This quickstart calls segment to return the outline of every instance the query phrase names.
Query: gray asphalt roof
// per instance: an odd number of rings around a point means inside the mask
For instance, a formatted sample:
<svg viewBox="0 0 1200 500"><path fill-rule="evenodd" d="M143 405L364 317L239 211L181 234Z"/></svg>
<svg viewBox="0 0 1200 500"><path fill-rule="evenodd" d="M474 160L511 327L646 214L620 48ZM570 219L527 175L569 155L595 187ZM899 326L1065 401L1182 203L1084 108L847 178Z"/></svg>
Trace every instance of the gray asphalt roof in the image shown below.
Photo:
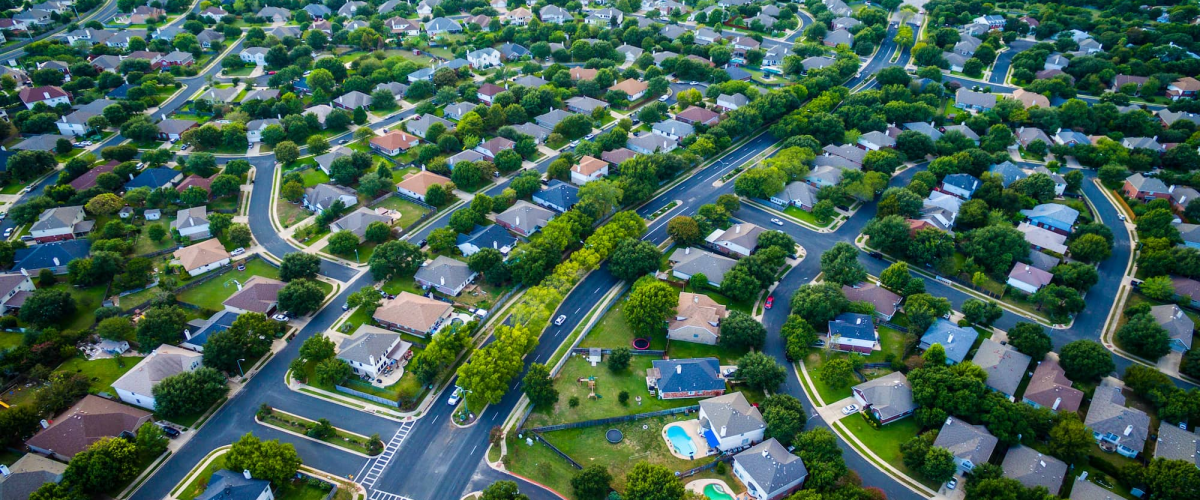
<svg viewBox="0 0 1200 500"><path fill-rule="evenodd" d="M1085 424L1095 432L1102 435L1108 433L1119 437L1122 446L1141 452L1149 433L1150 417L1143 411L1125 406L1125 397L1121 392L1120 386L1114 384L1111 379L1106 379L1095 389L1090 407L1085 419Z"/></svg>
<svg viewBox="0 0 1200 500"><path fill-rule="evenodd" d="M672 269L689 276L701 273L712 282L719 283L723 281L724 274L733 268L737 264L736 260L696 248L677 248L668 259L676 263Z"/></svg>
<svg viewBox="0 0 1200 500"><path fill-rule="evenodd" d="M935 343L940 344L946 352L947 360L956 363L962 362L979 334L972 328L962 328L947 320L939 318L923 335L920 343L923 350Z"/></svg>
<svg viewBox="0 0 1200 500"><path fill-rule="evenodd" d="M1039 486L1045 486L1051 494L1058 494L1067 471L1067 464L1049 455L1044 455L1033 449L1022 445L1018 445L1009 449L1002 464L1004 476L1015 479L1027 487L1032 488Z"/></svg>
<svg viewBox="0 0 1200 500"><path fill-rule="evenodd" d="M740 391L700 401L699 406L708 419L700 424L707 427L719 436L729 435L730 436L737 435L765 428L765 420L757 408L751 405ZM720 434L723 429L725 434Z"/></svg>
<svg viewBox="0 0 1200 500"><path fill-rule="evenodd" d="M871 315L852 313L844 313L839 315L833 320L828 323L828 329L831 335L838 335L843 338L868 341L875 341L875 327L874 326Z"/></svg>
<svg viewBox="0 0 1200 500"><path fill-rule="evenodd" d="M1191 432L1166 422L1162 422L1158 431L1158 439L1155 451L1155 458L1162 458L1170 460L1183 460L1200 466L1200 436L1195 432Z"/></svg>
<svg viewBox="0 0 1200 500"><path fill-rule="evenodd" d="M446 256L438 256L433 262L419 269L414 277L419 280L437 284L444 278L445 286L454 288L467 282L473 274L466 263Z"/></svg>
<svg viewBox="0 0 1200 500"><path fill-rule="evenodd" d="M893 372L888 375L859 384L852 388L861 393L868 404L879 413L881 419L887 419L913 410L916 406L912 398L912 388L903 373Z"/></svg>
<svg viewBox="0 0 1200 500"><path fill-rule="evenodd" d="M1180 340L1183 344L1189 348L1191 347L1195 324L1177 305L1170 304L1151 307L1150 313L1157 323L1163 327L1168 333L1171 339L1175 339Z"/></svg>
<svg viewBox="0 0 1200 500"><path fill-rule="evenodd" d="M1010 346L1003 345L989 338L984 340L972 361L983 369L989 374L985 385L1012 397L1016 392L1031 360L1030 356L1017 351Z"/></svg>
<svg viewBox="0 0 1200 500"><path fill-rule="evenodd" d="M659 377L657 381L657 386L661 392L678 392L720 390L725 388L725 381L720 374L719 361L715 358L698 358L690 359L654 360L652 363L653 369L658 370Z"/></svg>
<svg viewBox="0 0 1200 500"><path fill-rule="evenodd" d="M807 470L801 458L791 453L773 437L736 455L733 459L765 490L767 495L773 495L786 486L807 476Z"/></svg>
<svg viewBox="0 0 1200 500"><path fill-rule="evenodd" d="M961 420L953 418L947 418L932 446L948 449L957 458L967 460L976 465L986 463L989 459L998 443L997 439L982 425L972 425Z"/></svg>

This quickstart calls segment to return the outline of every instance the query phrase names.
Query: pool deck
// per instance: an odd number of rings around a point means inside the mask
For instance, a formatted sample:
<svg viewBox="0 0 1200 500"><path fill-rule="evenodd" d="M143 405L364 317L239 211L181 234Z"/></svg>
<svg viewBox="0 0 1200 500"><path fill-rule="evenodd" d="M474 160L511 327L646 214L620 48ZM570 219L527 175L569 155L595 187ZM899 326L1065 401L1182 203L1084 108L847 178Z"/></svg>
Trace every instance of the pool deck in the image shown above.
<svg viewBox="0 0 1200 500"><path fill-rule="evenodd" d="M720 486L731 498L747 498L748 495L733 493L735 491L724 481L717 479L700 479L689 482L685 485L685 489L693 492L703 498L707 498L704 492L705 487L710 484L714 484Z"/></svg>
<svg viewBox="0 0 1200 500"><path fill-rule="evenodd" d="M707 442L700 434L700 424L698 419L687 420L669 423L663 427L661 435L669 452L675 457L686 460L702 458L708 456L709 447ZM672 427L679 427L683 429L691 439L696 452L696 456L686 456L677 452L666 432Z"/></svg>

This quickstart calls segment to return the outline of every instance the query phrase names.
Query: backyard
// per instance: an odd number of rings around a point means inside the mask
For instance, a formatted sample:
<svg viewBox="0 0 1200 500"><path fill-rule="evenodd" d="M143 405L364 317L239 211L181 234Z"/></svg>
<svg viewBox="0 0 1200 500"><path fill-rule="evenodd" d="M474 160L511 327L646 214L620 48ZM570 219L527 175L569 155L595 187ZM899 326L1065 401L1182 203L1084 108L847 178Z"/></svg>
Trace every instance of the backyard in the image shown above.
<svg viewBox="0 0 1200 500"><path fill-rule="evenodd" d="M66 291L74 298L76 305L76 313L70 317L64 319L59 323L64 329L80 331L90 328L95 322L95 311L101 307L108 287L108 282L88 288L80 288L64 283L57 283L52 288Z"/></svg>
<svg viewBox="0 0 1200 500"><path fill-rule="evenodd" d="M149 223L144 227L142 233L137 236L134 245L134 255L145 255L176 247L179 245L170 237L169 231L171 220L161 220ZM149 236L146 230L151 225L161 225L168 235L158 242L153 241Z"/></svg>
<svg viewBox="0 0 1200 500"><path fill-rule="evenodd" d="M67 373L78 373L88 378L90 382L89 393L94 393L106 392L115 396L116 392L110 385L141 361L141 357L127 356L119 358L105 358L93 360L87 360L81 356L77 356L62 363L55 371Z"/></svg>
<svg viewBox="0 0 1200 500"><path fill-rule="evenodd" d="M828 359L839 357L859 356L864 363L880 363L885 362L890 354L894 355L897 360L903 359L905 346L905 334L897 330L885 327L878 327L881 350L873 351L870 355L863 357L859 355L813 348L803 361L814 388L820 395L826 405L852 396L851 387L860 383L857 379L849 381L842 387L836 387L826 383L820 379L821 368ZM891 372L885 368L879 368L868 370L861 370L868 379L877 378Z"/></svg>
<svg viewBox="0 0 1200 500"><path fill-rule="evenodd" d="M559 393L559 399L553 408L536 410L529 420L526 427L535 427L562 423L575 422L669 409L697 404L699 399L685 399L663 400L649 394L646 387L646 370L652 367L653 356L633 356L629 368L619 373L611 372L605 362L593 367L586 360L586 356L576 355L569 358L553 382ZM594 376L596 398L589 398L590 390L586 380ZM628 405L621 405L618 400L618 394L623 391L629 394ZM578 406L572 408L569 403L572 397L578 398Z"/></svg>
<svg viewBox="0 0 1200 500"><path fill-rule="evenodd" d="M215 311L223 309L223 302L239 290L232 280L236 280L243 284L255 275L275 279L279 278L279 269L261 259L246 260L245 271L238 271L234 269L220 276L178 294L180 301L195 305L207 310ZM330 285L317 281L327 292L333 289Z"/></svg>
<svg viewBox="0 0 1200 500"><path fill-rule="evenodd" d="M901 472L935 490L941 485L924 480L905 466L900 448L903 443L918 435L922 429L916 418L912 417L902 419L883 426L879 430L872 428L864 416L856 414L844 418L839 421L848 430L873 453Z"/></svg>
<svg viewBox="0 0 1200 500"><path fill-rule="evenodd" d="M401 216L396 222L396 226L402 228L406 229L416 222L426 213L430 211L429 209L398 196L390 196L379 203L372 206L371 208L377 208L381 207L400 212Z"/></svg>

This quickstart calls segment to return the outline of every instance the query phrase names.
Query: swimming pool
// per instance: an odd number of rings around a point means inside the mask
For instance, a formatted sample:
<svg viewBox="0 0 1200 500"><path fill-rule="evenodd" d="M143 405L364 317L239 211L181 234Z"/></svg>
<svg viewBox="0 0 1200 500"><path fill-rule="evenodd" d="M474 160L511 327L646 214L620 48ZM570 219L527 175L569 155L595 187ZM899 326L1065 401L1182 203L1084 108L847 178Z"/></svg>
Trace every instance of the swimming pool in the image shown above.
<svg viewBox="0 0 1200 500"><path fill-rule="evenodd" d="M707 497L711 500L733 500L732 496L726 492L724 487L715 483L711 483L706 485L703 491L706 497Z"/></svg>
<svg viewBox="0 0 1200 500"><path fill-rule="evenodd" d="M684 456L694 456L696 453L696 448L691 438L683 428L679 426L671 426L666 431L667 436L676 452Z"/></svg>

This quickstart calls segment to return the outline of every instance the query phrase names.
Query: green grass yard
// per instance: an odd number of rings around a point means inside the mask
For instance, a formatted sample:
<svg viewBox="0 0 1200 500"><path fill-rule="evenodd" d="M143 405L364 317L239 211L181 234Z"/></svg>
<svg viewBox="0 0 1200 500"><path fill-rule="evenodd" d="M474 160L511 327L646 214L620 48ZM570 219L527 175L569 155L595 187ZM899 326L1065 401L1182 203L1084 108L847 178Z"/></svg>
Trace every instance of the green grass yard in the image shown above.
<svg viewBox="0 0 1200 500"><path fill-rule="evenodd" d="M940 485L923 480L913 471L909 470L903 462L900 446L905 442L919 434L922 429L917 420L911 416L883 426L878 430L871 427L862 415L852 415L839 421L869 449L892 466L910 477L936 490Z"/></svg>
<svg viewBox="0 0 1200 500"><path fill-rule="evenodd" d="M423 215L430 210L398 196L391 196L377 204L372 206L372 208L382 207L400 212L401 216L396 225L402 228L408 228L418 220Z"/></svg>
<svg viewBox="0 0 1200 500"><path fill-rule="evenodd" d="M90 382L89 393L106 392L115 396L116 392L110 385L128 371L142 359L138 357L122 357L119 363L117 358L108 358L92 360L86 360L81 356L77 356L62 363L55 371L67 373L78 373L88 378Z"/></svg>
<svg viewBox="0 0 1200 500"><path fill-rule="evenodd" d="M634 356L628 369L616 374L610 371L604 362L593 367L581 356L574 356L567 360L559 374L554 380L554 386L560 393L559 402L552 408L537 409L530 418L527 427L531 427L612 417L637 413L643 413L697 404L699 399L660 400L647 392L645 380L646 370L652 367L653 356ZM598 399L589 398L590 391L586 382L581 385L577 380L595 376ZM628 405L623 407L618 401L618 394L623 391L629 392L630 397ZM573 409L569 405L569 400L573 397L579 398L579 405ZM640 406L635 399L640 396L642 400Z"/></svg>
<svg viewBox="0 0 1200 500"><path fill-rule="evenodd" d="M236 279L243 284L253 276L261 276L278 280L279 272L277 268L260 259L255 259L247 262L245 271L231 270L220 277L212 279L198 286L185 291L178 295L180 301L192 304L208 310L216 311L223 309L223 302L237 291L237 287L229 280Z"/></svg>
<svg viewBox="0 0 1200 500"><path fill-rule="evenodd" d="M95 322L95 311L101 307L108 284L102 284L87 288L80 288L64 283L59 283L51 287L67 291L75 299L76 305L76 313L69 318L65 318L60 324L64 329L80 331L90 328Z"/></svg>
<svg viewBox="0 0 1200 500"><path fill-rule="evenodd" d="M4 351L20 345L23 339L23 334L16 332L0 332L0 351Z"/></svg>
<svg viewBox="0 0 1200 500"><path fill-rule="evenodd" d="M605 348L632 347L633 340L639 337L628 324L624 312L627 298L622 298L611 307L589 332L587 336L580 343L580 347L601 347ZM650 349L661 350L666 349L667 343L665 335L661 334L652 335Z"/></svg>
<svg viewBox="0 0 1200 500"><path fill-rule="evenodd" d="M828 227L833 221L829 221L821 222L810 212L801 209L794 206L789 206L783 210L784 214L820 228Z"/></svg>
<svg viewBox="0 0 1200 500"><path fill-rule="evenodd" d="M213 459L205 468L192 478L190 482L180 490L176 496L177 500L193 500L206 490L209 481L215 472L225 467L225 455L223 454Z"/></svg>
<svg viewBox="0 0 1200 500"><path fill-rule="evenodd" d="M303 183L306 188L315 186L322 183L328 183L330 179L328 175L318 168L310 168L300 172Z"/></svg>
<svg viewBox="0 0 1200 500"><path fill-rule="evenodd" d="M167 231L167 235L159 242L155 242L149 237L148 232L144 230L141 234L137 236L134 247L134 255L144 255L160 251L178 246L178 245L170 236L170 221L166 220L160 220L147 225L157 224L161 226Z"/></svg>

